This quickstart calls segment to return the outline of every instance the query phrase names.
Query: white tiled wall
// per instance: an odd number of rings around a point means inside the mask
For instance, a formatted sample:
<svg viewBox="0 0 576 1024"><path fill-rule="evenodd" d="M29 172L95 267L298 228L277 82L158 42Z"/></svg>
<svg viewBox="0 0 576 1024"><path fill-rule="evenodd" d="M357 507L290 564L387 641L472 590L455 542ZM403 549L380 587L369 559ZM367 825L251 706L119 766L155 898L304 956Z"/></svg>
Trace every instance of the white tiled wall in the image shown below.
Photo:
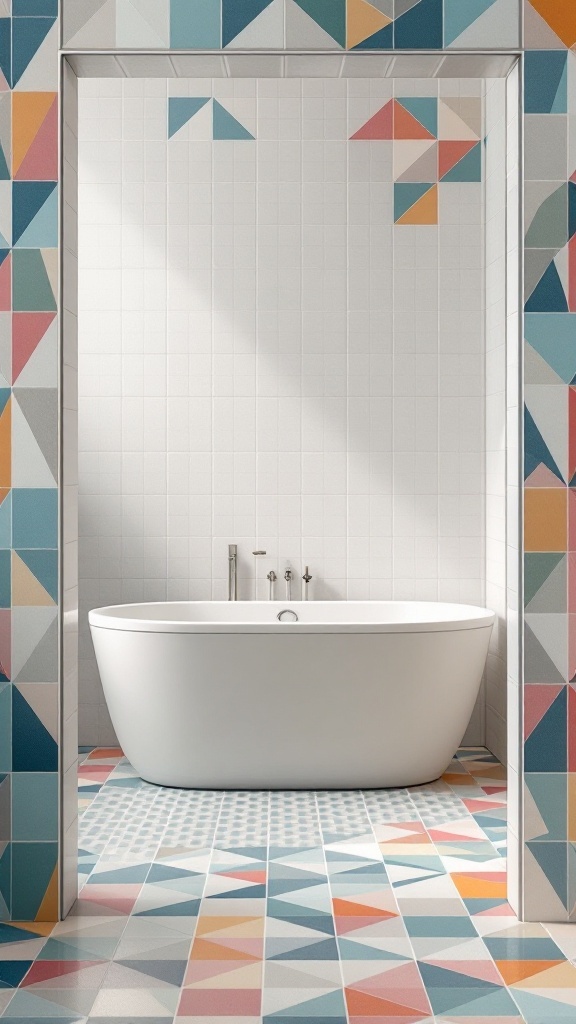
<svg viewBox="0 0 576 1024"><path fill-rule="evenodd" d="M239 543L241 597L265 596L265 573L291 565L297 577L310 565L312 598L417 598L485 601L485 543L484 188L479 182L440 187L440 226L394 226L391 143L346 141L394 92L392 80L80 80L80 456L81 742L111 742L114 738L100 689L86 624L86 610L99 604L134 600L226 597L227 543ZM257 142L210 141L199 116L185 138L166 139L167 93L216 97L256 136ZM400 95L482 95L481 82L403 81L396 86ZM483 740L483 707L479 703L469 740ZM258 548L269 553L256 563L250 552Z"/></svg>

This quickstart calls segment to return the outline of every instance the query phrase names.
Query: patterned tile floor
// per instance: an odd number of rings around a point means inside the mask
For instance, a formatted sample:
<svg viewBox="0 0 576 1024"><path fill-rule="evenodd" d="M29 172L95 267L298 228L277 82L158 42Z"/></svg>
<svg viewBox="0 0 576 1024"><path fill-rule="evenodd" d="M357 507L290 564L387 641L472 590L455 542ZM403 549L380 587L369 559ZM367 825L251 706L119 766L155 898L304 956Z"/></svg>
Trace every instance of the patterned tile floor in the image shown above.
<svg viewBox="0 0 576 1024"><path fill-rule="evenodd" d="M462 748L441 781L409 790L350 792L196 792L162 789L143 783L117 749L99 749L81 753L79 795L81 815L80 898L67 920L56 925L0 925L0 1011L3 1022L58 1024L263 1024L545 1024L576 1019L576 926L519 925L505 899L505 782L503 767L483 748Z"/></svg>

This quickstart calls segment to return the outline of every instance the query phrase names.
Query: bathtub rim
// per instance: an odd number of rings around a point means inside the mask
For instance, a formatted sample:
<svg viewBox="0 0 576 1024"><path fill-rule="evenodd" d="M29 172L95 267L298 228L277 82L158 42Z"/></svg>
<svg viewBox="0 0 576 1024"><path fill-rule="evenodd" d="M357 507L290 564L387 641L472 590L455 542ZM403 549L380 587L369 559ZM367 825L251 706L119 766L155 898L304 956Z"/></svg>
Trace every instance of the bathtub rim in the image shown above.
<svg viewBox="0 0 576 1024"><path fill-rule="evenodd" d="M266 602L240 601L234 602L234 608L259 605L269 609L273 617L270 622L238 619L208 620L157 619L127 615L129 610L174 606L223 606L232 611L229 601L175 601L171 602L142 602L99 607L89 611L88 620L91 628L130 632L192 634L284 634L377 633L381 634L447 632L493 627L497 615L491 610L480 606L448 602L384 601L305 602L300 601L282 602ZM390 605L427 606L434 609L458 609L462 614L461 618L437 617L412 621L369 622L363 621L314 621L280 622L276 619L277 609L289 608L310 610L314 604L347 606Z"/></svg>

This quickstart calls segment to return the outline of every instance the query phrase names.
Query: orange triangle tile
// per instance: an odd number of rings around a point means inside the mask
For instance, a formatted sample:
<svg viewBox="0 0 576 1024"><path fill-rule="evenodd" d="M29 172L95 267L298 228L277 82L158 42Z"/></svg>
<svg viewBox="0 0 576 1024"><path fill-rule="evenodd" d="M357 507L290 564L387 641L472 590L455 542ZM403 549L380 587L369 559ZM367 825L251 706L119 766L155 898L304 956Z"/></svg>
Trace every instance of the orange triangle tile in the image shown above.
<svg viewBox="0 0 576 1024"><path fill-rule="evenodd" d="M437 187L435 184L395 222L398 225L434 225L438 223L438 196Z"/></svg>
<svg viewBox="0 0 576 1024"><path fill-rule="evenodd" d="M383 920L397 915L380 909L337 898L333 900L333 911L335 916L376 917Z"/></svg>
<svg viewBox="0 0 576 1024"><path fill-rule="evenodd" d="M525 980L527 978L532 977L557 965L564 962L563 960L542 961L532 960L504 960L502 961L495 961L499 971L505 983L509 985Z"/></svg>
<svg viewBox="0 0 576 1024"><path fill-rule="evenodd" d="M12 150L12 170L15 177L45 119L56 100L56 94L52 92L23 92L13 91L12 96L12 119L13 127Z"/></svg>
<svg viewBox="0 0 576 1024"><path fill-rule="evenodd" d="M251 961L258 960L261 958L250 953L225 947L215 942L211 942L204 939L196 939L193 944L190 956L190 960L246 960Z"/></svg>
<svg viewBox="0 0 576 1024"><path fill-rule="evenodd" d="M243 926L249 927L256 922L259 926L262 922L264 918L251 916L210 916L202 915L198 920L196 931L196 935L200 936L217 933L232 928Z"/></svg>
<svg viewBox="0 0 576 1024"><path fill-rule="evenodd" d="M367 1017L373 1017L377 1020L385 1021L389 1019L414 1017L418 1013L417 1019L421 1019L422 1011L411 1007L350 988L345 988L345 994L348 1012L351 1017L361 1015Z"/></svg>
<svg viewBox="0 0 576 1024"><path fill-rule="evenodd" d="M436 137L423 125L404 107L396 101L394 101L394 139L404 139L409 140L426 139L434 141Z"/></svg>
<svg viewBox="0 0 576 1024"><path fill-rule="evenodd" d="M59 914L58 909L59 897L59 874L58 867L55 867L36 916L39 921L54 922L58 920Z"/></svg>
<svg viewBox="0 0 576 1024"><path fill-rule="evenodd" d="M576 5L570 0L530 0L532 6L540 15L546 23L567 47L571 48L576 42Z"/></svg>
<svg viewBox="0 0 576 1024"><path fill-rule="evenodd" d="M391 19L365 0L348 0L347 9L347 48L351 49L391 23Z"/></svg>

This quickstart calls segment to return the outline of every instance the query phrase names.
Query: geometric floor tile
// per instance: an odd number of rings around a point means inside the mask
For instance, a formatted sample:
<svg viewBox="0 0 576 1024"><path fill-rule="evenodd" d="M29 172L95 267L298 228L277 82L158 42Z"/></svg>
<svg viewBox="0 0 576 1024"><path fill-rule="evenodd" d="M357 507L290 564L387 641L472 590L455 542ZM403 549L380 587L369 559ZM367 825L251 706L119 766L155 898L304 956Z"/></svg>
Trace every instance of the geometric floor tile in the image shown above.
<svg viewBox="0 0 576 1024"><path fill-rule="evenodd" d="M0 1021L84 1024L303 1024L545 1024L576 1019L576 938L554 926L520 925L507 903L502 833L505 824L506 784L501 764L484 748L461 748L440 781L413 789L336 792L230 792L169 790L143 783L117 748L82 749L79 768L80 851L79 898L67 920L54 926L0 926Z"/></svg>

